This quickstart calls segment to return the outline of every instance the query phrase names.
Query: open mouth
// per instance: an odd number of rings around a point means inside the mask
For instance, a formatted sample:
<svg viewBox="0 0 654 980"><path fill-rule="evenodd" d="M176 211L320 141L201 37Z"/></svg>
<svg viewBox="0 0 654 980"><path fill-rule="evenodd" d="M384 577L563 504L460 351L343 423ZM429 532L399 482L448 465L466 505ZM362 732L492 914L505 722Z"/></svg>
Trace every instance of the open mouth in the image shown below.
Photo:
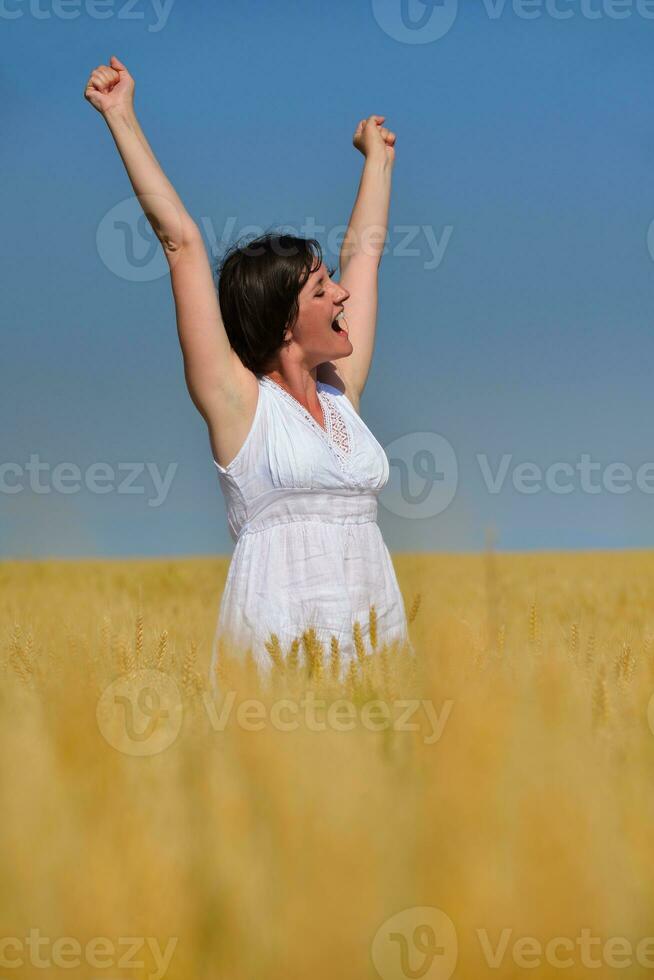
<svg viewBox="0 0 654 980"><path fill-rule="evenodd" d="M347 337L347 330L343 329L341 325L341 321L347 325L343 312L340 312L337 316L332 322L332 328L336 333L341 333Z"/></svg>

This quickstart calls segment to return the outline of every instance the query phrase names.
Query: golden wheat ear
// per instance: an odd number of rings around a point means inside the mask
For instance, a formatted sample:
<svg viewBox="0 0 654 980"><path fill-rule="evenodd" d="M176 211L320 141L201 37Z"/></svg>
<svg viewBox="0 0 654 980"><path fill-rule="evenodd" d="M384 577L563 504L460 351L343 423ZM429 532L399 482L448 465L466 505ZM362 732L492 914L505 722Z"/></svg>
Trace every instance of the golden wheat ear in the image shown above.
<svg viewBox="0 0 654 980"><path fill-rule="evenodd" d="M182 668L182 686L185 694L189 696L194 692L195 684L195 670L197 659L197 644L191 639L190 645L184 658Z"/></svg>
<svg viewBox="0 0 654 980"><path fill-rule="evenodd" d="M363 663L365 660L365 648L363 640L361 624L357 621L355 621L352 632L356 655L359 663Z"/></svg>
<svg viewBox="0 0 654 980"><path fill-rule="evenodd" d="M299 665L299 660L300 638L297 637L292 640L286 660L287 668L290 673L294 673L297 672Z"/></svg>
<svg viewBox="0 0 654 980"><path fill-rule="evenodd" d="M376 651L378 642L378 621L377 612L374 604L371 604L369 611L369 626L370 644L373 651Z"/></svg>
<svg viewBox="0 0 654 980"><path fill-rule="evenodd" d="M137 664L141 664L142 660L144 641L144 619L142 613L139 611L136 618L135 629L135 657Z"/></svg>
<svg viewBox="0 0 654 980"><path fill-rule="evenodd" d="M610 719L611 711L604 667L602 666L599 671L592 694L592 709L593 727L596 728L606 724Z"/></svg>
<svg viewBox="0 0 654 980"><path fill-rule="evenodd" d="M32 659L30 654L31 644L28 636L25 646L21 643L21 627L16 623L10 643L10 650L9 661L12 667L24 683L28 683L31 678L33 671Z"/></svg>
<svg viewBox="0 0 654 980"><path fill-rule="evenodd" d="M165 662L167 649L168 635L168 631L164 629L161 633L159 638L155 661L155 665L157 669L163 669Z"/></svg>
<svg viewBox="0 0 654 980"><path fill-rule="evenodd" d="M134 658L128 641L122 634L118 640L117 648L118 652L118 658L120 669L123 674L128 675L136 669L136 663Z"/></svg>
<svg viewBox="0 0 654 980"><path fill-rule="evenodd" d="M269 640L265 642L264 646L268 653L276 670L283 673L284 667L284 660L282 648L277 634L272 633Z"/></svg>
<svg viewBox="0 0 654 980"><path fill-rule="evenodd" d="M411 608L407 617L409 623L412 623L415 619L418 613L421 603L422 596L419 591L414 598Z"/></svg>
<svg viewBox="0 0 654 980"><path fill-rule="evenodd" d="M340 679L341 671L341 655L339 642L337 637L332 635L330 642L330 673L332 680L337 681Z"/></svg>
<svg viewBox="0 0 654 980"><path fill-rule="evenodd" d="M353 695L356 693L358 685L358 666L357 661L352 657L349 662L346 678L346 687L349 695Z"/></svg>

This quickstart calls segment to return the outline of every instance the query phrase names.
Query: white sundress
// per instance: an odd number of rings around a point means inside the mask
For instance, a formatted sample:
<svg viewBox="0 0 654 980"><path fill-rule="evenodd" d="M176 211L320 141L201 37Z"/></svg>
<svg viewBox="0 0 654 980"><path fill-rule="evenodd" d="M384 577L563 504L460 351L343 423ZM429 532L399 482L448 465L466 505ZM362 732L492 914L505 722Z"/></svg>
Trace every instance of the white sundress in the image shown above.
<svg viewBox="0 0 654 980"><path fill-rule="evenodd" d="M315 383L326 426L326 431L289 392L268 376L258 376L259 396L252 427L236 457L224 468L214 459L226 504L229 528L235 546L221 600L211 659L211 679L214 684L221 640L241 652L250 649L256 662L267 669L273 663L264 645L275 632L286 655L293 640L311 625L329 657L331 636L337 636L344 662L355 656L352 626L358 620L366 648L370 652L369 609L373 603L377 613L378 645L399 641L415 653L409 637L405 609L392 561L377 522L378 495L388 482L390 469L386 454L344 393L324 382Z"/></svg>

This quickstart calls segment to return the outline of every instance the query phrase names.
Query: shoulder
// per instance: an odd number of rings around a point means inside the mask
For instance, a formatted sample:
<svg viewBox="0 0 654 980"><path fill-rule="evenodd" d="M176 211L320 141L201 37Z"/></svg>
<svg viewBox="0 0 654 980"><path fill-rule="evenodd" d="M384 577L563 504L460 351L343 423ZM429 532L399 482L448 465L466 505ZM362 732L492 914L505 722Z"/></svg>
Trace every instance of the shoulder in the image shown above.
<svg viewBox="0 0 654 980"><path fill-rule="evenodd" d="M249 376L240 386L226 387L215 391L211 400L205 407L203 414L207 423L214 461L221 472L228 472L239 464L253 440L253 434L261 413L263 386L254 374L248 372Z"/></svg>

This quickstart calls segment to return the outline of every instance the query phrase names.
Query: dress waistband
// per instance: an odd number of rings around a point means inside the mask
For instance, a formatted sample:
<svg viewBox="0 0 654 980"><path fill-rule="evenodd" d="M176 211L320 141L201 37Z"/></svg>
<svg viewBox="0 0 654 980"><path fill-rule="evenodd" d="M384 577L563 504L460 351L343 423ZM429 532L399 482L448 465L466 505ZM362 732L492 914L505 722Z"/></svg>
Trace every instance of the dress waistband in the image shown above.
<svg viewBox="0 0 654 980"><path fill-rule="evenodd" d="M377 521L378 507L377 492L348 488L337 488L326 490L308 490L304 488L289 488L285 487L262 493L250 507L248 520L237 531L238 538L247 533L259 531L275 525L294 521L326 523L347 525Z"/></svg>

